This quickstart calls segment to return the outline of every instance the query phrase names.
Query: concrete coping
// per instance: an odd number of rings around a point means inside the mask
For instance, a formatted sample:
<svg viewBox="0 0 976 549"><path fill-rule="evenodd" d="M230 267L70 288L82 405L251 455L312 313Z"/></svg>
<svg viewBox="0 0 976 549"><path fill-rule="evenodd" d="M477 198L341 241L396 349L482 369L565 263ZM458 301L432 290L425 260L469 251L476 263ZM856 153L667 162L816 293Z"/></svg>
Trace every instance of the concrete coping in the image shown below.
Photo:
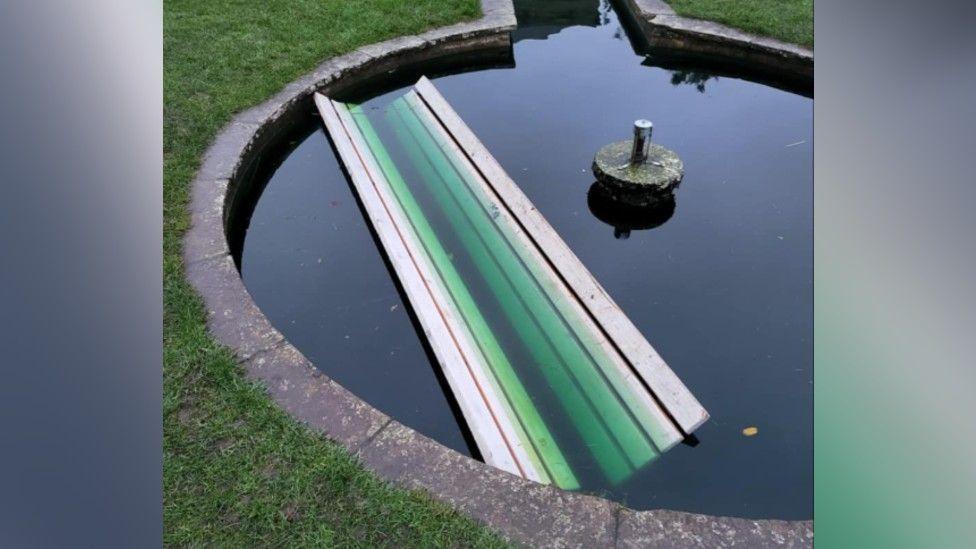
<svg viewBox="0 0 976 549"><path fill-rule="evenodd" d="M653 50L674 54L679 58L699 57L749 70L752 75L773 77L774 81L787 82L790 91L801 91L807 95L812 94L814 67L814 52L804 47L749 33L713 22L679 16L664 0L622 0L623 7L628 11L629 18L635 23L647 45Z"/></svg>
<svg viewBox="0 0 976 549"><path fill-rule="evenodd" d="M483 15L480 19L370 45L328 60L268 100L235 116L219 133L206 152L191 187L190 210L191 226L185 235L183 254L187 278L205 302L208 329L217 341L235 351L248 378L264 385L272 399L296 420L345 447L380 478L405 488L422 489L514 542L537 546L619 546L720 547L739 545L754 547L810 547L813 539L813 521L751 520L663 510L637 511L601 498L540 485L501 471L456 452L403 425L363 401L317 369L269 321L248 294L233 259L227 234L228 222L247 185L246 179L281 136L311 114L313 91L335 93L370 78L383 78L401 68L451 56L483 55L486 51L511 56L511 32L517 25L511 0L481 0Z"/></svg>

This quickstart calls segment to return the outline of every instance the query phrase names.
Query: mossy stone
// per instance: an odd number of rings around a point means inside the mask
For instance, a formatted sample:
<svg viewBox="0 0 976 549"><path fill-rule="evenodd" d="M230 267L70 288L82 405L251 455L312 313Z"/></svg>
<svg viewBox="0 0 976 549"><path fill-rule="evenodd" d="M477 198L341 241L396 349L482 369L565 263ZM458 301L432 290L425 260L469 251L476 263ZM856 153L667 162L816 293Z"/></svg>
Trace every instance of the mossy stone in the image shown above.
<svg viewBox="0 0 976 549"><path fill-rule="evenodd" d="M683 164L674 152L655 143L650 143L648 157L643 164L636 166L630 165L630 154L633 140L628 139L606 145L598 151L593 163L593 171L597 179L616 200L630 204L641 206L655 202L663 195L671 193L679 184L683 176Z"/></svg>

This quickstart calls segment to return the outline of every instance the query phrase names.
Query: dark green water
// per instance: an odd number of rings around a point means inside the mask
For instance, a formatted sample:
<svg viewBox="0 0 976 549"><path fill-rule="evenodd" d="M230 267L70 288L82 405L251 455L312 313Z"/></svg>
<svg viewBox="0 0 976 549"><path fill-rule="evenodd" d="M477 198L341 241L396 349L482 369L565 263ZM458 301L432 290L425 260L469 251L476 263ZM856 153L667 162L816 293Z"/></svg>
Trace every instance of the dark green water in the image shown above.
<svg viewBox="0 0 976 549"><path fill-rule="evenodd" d="M812 517L812 103L810 99L756 83L690 70L662 69L635 52L612 10L595 2L518 3L521 26L516 33L515 68L479 71L436 78L436 86L713 416L698 432L698 446L679 445L617 485L604 481L596 470L580 475L584 487L639 508L669 508L735 516L795 519ZM407 424L459 451L470 451L452 408L322 130L301 138L270 179L254 210L241 257L242 274L249 290L273 323L320 368L352 391ZM682 156L687 173L674 202L652 212L623 212L601 203L590 191L593 180L589 165L598 147L627 136L632 121L643 116L655 122L655 139ZM380 112L405 90L361 97L368 112ZM558 401L538 403L541 413L553 413ZM743 427L757 426L757 436L742 436Z"/></svg>

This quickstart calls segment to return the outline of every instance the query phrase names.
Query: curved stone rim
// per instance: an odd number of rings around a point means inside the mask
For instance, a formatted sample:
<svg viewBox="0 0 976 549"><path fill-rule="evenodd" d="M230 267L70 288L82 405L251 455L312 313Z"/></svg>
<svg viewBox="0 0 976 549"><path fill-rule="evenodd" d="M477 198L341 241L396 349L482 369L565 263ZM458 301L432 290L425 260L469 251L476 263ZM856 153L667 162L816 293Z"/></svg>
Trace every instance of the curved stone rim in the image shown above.
<svg viewBox="0 0 976 549"><path fill-rule="evenodd" d="M749 33L717 23L679 16L664 0L619 0L625 14L636 27L645 46L655 53L656 61L662 63L671 58L684 62L706 59L710 61L707 67L712 73L729 71L732 76L739 76L812 97L814 74L814 51L805 47Z"/></svg>
<svg viewBox="0 0 976 549"><path fill-rule="evenodd" d="M813 521L754 520L663 510L636 511L599 497L564 491L516 477L456 452L397 422L363 401L321 372L274 328L248 294L232 257L225 225L239 197L242 179L298 117L309 115L313 91L333 91L351 82L386 74L399 68L450 55L474 53L495 48L511 48L510 34L516 23L511 0L481 0L483 18L371 45L327 61L268 100L233 117L212 142L191 185L189 211L192 224L182 240L186 277L205 303L208 330L217 341L235 351L247 377L264 385L272 399L296 420L345 447L367 468L383 479L405 488L422 489L512 541L537 546L635 546L655 545L708 547L738 544L757 547L812 546Z"/></svg>

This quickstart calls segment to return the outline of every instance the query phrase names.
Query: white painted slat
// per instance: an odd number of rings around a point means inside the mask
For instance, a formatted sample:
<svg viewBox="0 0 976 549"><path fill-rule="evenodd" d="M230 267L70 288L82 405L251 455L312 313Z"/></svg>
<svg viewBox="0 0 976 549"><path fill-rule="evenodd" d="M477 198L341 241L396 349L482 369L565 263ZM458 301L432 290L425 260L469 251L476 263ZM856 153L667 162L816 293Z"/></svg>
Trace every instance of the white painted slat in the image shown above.
<svg viewBox="0 0 976 549"><path fill-rule="evenodd" d="M708 413L560 237L427 78L423 76L413 87L482 174L501 201L511 212L596 322L613 342L680 429L686 434L690 434L709 418Z"/></svg>
<svg viewBox="0 0 976 549"><path fill-rule="evenodd" d="M346 110L320 94L315 94L316 105L357 190L373 226L390 260L450 386L486 463L516 475L540 482L550 481L534 467L519 436L508 407L498 395L492 382L486 377L483 359L466 331L458 328L465 326L438 278L427 274L435 272L413 233L397 228L410 226L385 184L375 184L383 176Z"/></svg>

